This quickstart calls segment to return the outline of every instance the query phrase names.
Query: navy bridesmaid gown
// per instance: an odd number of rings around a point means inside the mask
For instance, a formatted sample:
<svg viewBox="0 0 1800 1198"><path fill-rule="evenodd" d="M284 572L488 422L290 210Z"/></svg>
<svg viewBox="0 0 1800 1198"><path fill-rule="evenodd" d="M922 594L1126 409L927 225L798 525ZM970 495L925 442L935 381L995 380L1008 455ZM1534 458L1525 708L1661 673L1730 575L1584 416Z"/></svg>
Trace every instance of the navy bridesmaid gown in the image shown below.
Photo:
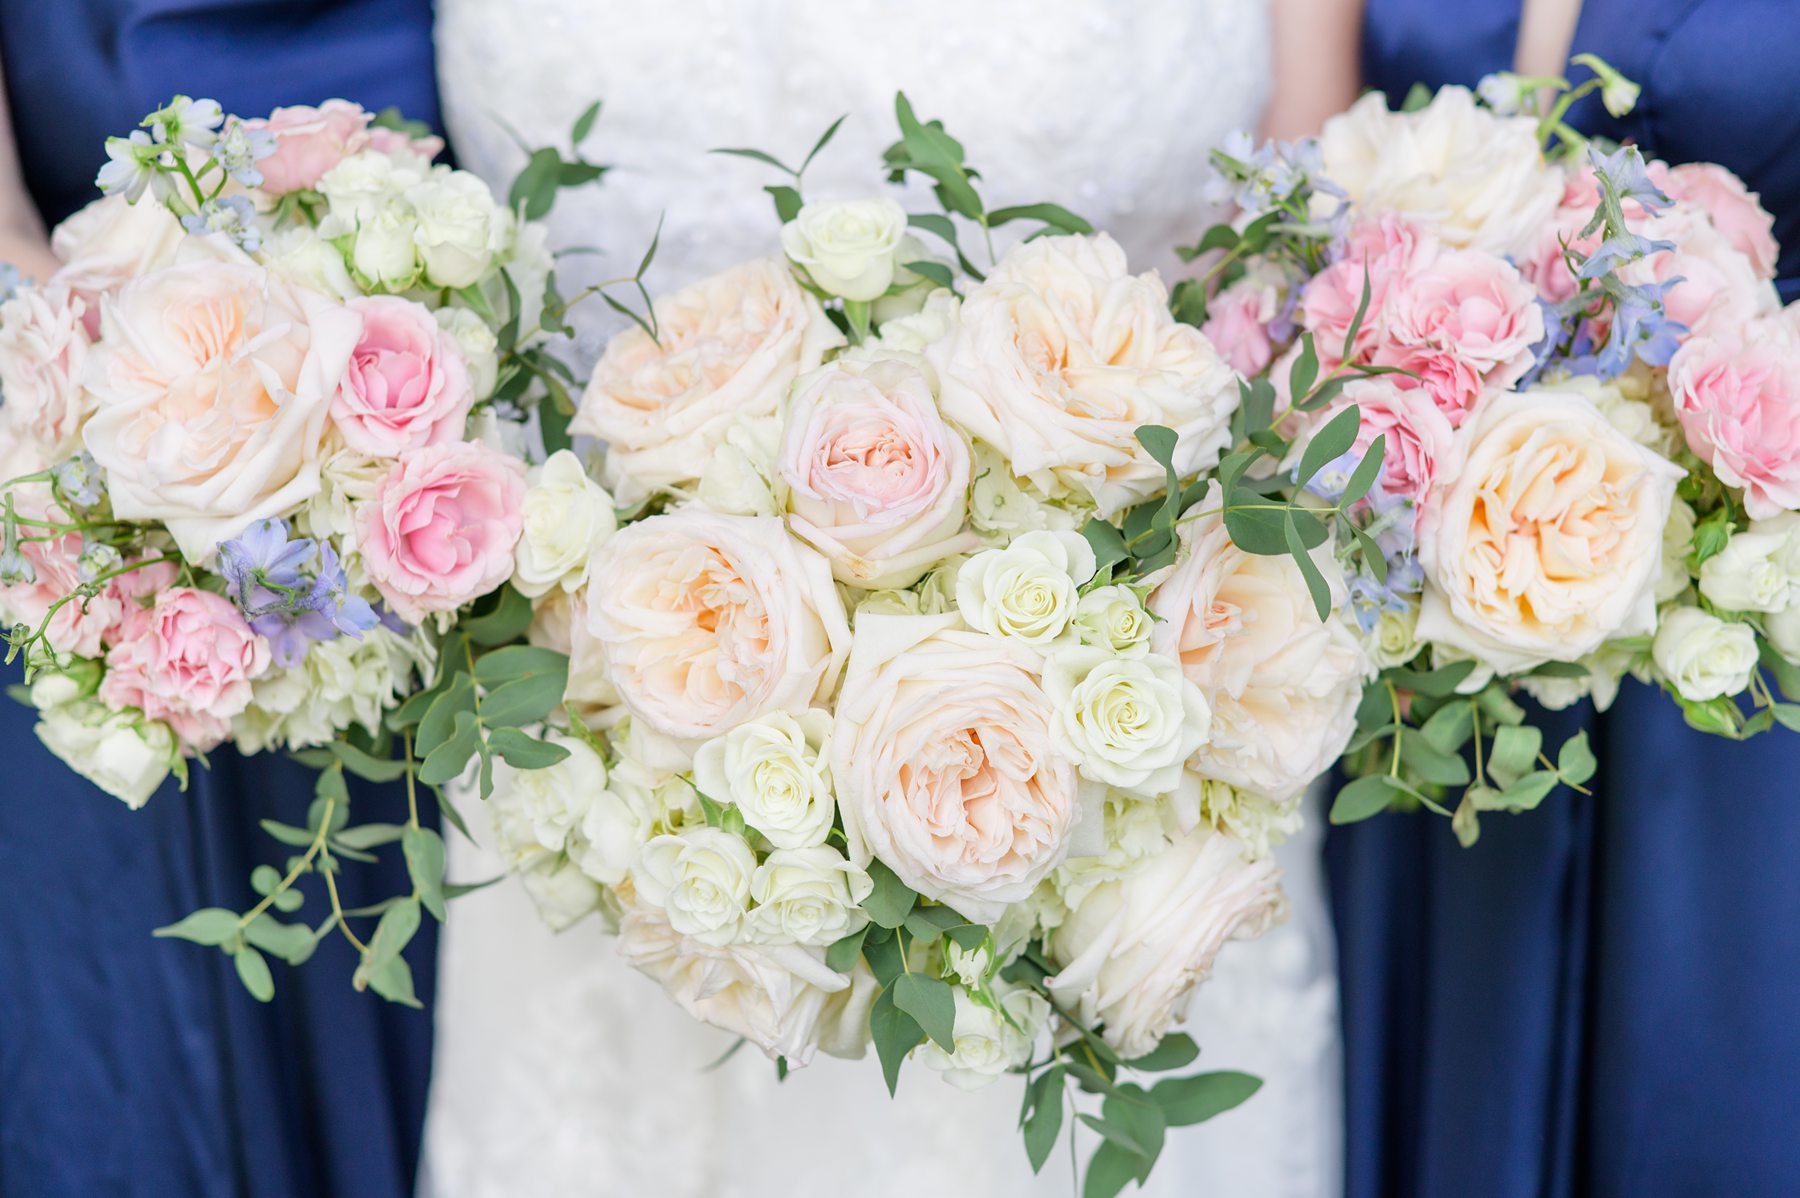
<svg viewBox="0 0 1800 1198"><path fill-rule="evenodd" d="M1589 726L1601 764L1592 799L1561 791L1528 816L1485 818L1479 843L1463 851L1440 819L1390 816L1330 832L1327 851L1338 936L1346 1041L1349 1198L1760 1198L1800 1194L1800 738L1779 729L1742 745L1690 731L1667 696L1629 681L1611 711L1553 713L1551 737ZM1672 161L1717 160L1740 174L1775 215L1784 299L1800 293L1800 112L1788 81L1800 54L1800 7L1791 0L1586 0L1572 47L1598 53L1645 87L1639 109L1617 122L1592 102L1576 109L1576 123ZM1363 51L1364 80L1397 100L1413 84L1469 83L1510 66L1519 23L1518 0L1368 0Z"/></svg>
<svg viewBox="0 0 1800 1198"><path fill-rule="evenodd" d="M286 853L257 828L261 817L303 824L313 774L280 755L244 759L222 749L184 795L170 782L137 813L80 779L38 744L28 708L0 697L0 884L0 1194L25 1198L398 1198L413 1191L429 1070L431 1017L350 989L354 957L340 936L330 936L304 970L276 964L277 997L267 1006L249 998L218 951L151 938L150 931L202 905L244 906L251 867ZM176 91L217 98L227 110L250 114L339 95L438 124L428 0L0 0L0 52L27 186L50 223L90 200L105 135L124 133ZM344 904L354 906L407 888L404 868L392 852L381 867L347 866ZM404 791L351 783L361 819L404 819ZM423 1001L432 993L435 928L430 919L408 952ZM324 900L311 895L301 913L317 922Z"/></svg>

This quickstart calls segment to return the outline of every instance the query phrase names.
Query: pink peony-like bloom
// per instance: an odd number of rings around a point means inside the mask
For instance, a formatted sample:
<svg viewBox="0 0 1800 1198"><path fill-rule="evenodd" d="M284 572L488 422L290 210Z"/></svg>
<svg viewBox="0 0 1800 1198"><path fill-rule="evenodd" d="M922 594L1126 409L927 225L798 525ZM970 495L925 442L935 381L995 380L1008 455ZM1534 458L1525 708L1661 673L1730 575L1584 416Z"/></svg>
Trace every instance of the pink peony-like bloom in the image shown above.
<svg viewBox="0 0 1800 1198"><path fill-rule="evenodd" d="M363 331L330 407L333 423L350 447L371 456L392 457L410 449L460 440L474 396L467 365L455 341L423 305L391 295L352 299L346 305L363 318Z"/></svg>
<svg viewBox="0 0 1800 1198"><path fill-rule="evenodd" d="M1455 351L1433 347L1386 344L1378 348L1371 358L1375 364L1394 367L1407 373L1394 376L1397 385L1422 390L1454 427L1459 426L1486 392L1485 380L1472 362Z"/></svg>
<svg viewBox="0 0 1800 1198"><path fill-rule="evenodd" d="M1742 330L1742 338L1694 336L1677 352L1670 365L1669 382L1675 408L1690 448L1708 463L1727 485L1744 488L1744 506L1751 517L1761 519L1800 508L1800 326L1800 307L1791 306L1779 316L1755 321Z"/></svg>
<svg viewBox="0 0 1800 1198"><path fill-rule="evenodd" d="M1309 281L1300 304L1302 325L1314 334L1316 350L1325 366L1336 365L1340 360L1345 339L1361 302L1366 277L1370 301L1351 351L1360 360L1382 341L1390 296L1407 274L1439 253L1435 236L1424 226L1401 216L1387 215L1359 222L1351 231L1341 258Z"/></svg>
<svg viewBox="0 0 1800 1198"><path fill-rule="evenodd" d="M84 581L77 558L81 550L81 535L73 532L53 541L26 541L19 549L36 573L34 581L0 589L0 611L9 623L24 623L35 629L49 615L45 636L55 652L88 658L100 658L106 645L117 640L123 621L139 600L171 585L177 575L173 562L161 562L111 578L101 593L85 600L73 599L50 613L57 601L74 592ZM45 519L46 506L25 504L20 514Z"/></svg>
<svg viewBox="0 0 1800 1198"><path fill-rule="evenodd" d="M0 307L0 389L5 397L0 409L0 436L21 437L32 440L48 460L60 461L80 448L80 428L93 406L82 380L91 341L84 320L87 305L64 284L54 283L39 287L25 287Z"/></svg>
<svg viewBox="0 0 1800 1198"><path fill-rule="evenodd" d="M1437 478L1455 473L1459 456L1452 423L1422 388L1402 388L1392 375L1355 379L1346 385L1338 402L1317 417L1320 426L1352 403L1359 408L1361 421L1352 452L1360 458L1378 435L1385 435L1382 472L1373 486L1389 495L1422 502Z"/></svg>
<svg viewBox="0 0 1800 1198"><path fill-rule="evenodd" d="M368 147L372 139L367 127L374 117L359 105L340 99L331 99L316 108L307 105L276 108L268 118L244 121L246 129L268 131L275 136L275 152L256 163L263 176L262 190L277 195L314 187L322 176L343 159Z"/></svg>
<svg viewBox="0 0 1800 1198"><path fill-rule="evenodd" d="M1549 303L1558 304L1572 297L1578 289L1578 281L1563 255L1565 245L1578 254L1589 255L1598 247L1602 239L1598 231L1582 238L1581 233L1593 217L1592 207L1584 208L1566 204L1557 210L1551 222L1547 225L1532 252L1519 263L1520 274L1535 286L1539 295Z"/></svg>
<svg viewBox="0 0 1800 1198"><path fill-rule="evenodd" d="M1207 319L1201 330L1234 370L1247 377L1261 373L1271 361L1273 350L1268 325L1276 314L1277 299L1274 288L1266 282L1246 277L1220 292L1209 305Z"/></svg>
<svg viewBox="0 0 1800 1198"><path fill-rule="evenodd" d="M513 573L513 550L522 532L522 508L525 492L523 463L478 443L457 442L406 451L377 487L374 497L363 507L358 517L359 545L369 577L390 607L403 619L416 625L432 612L450 611L496 588Z"/></svg>
<svg viewBox="0 0 1800 1198"><path fill-rule="evenodd" d="M415 138L400 130L379 126L371 126L368 130L369 148L384 154L394 154L405 151L430 161L434 159L446 148L444 138L433 135Z"/></svg>
<svg viewBox="0 0 1800 1198"><path fill-rule="evenodd" d="M1749 321L1776 311L1780 298L1767 278L1759 276L1749 257L1736 249L1699 207L1680 201L1653 220L1630 223L1633 231L1653 239L1674 242L1674 249L1660 251L1620 269L1619 278L1632 285L1655 281L1669 285L1664 297L1667 316L1686 325L1693 335L1720 334L1732 335Z"/></svg>
<svg viewBox="0 0 1800 1198"><path fill-rule="evenodd" d="M230 719L244 711L252 699L252 681L263 673L271 659L267 642L251 630L234 604L223 596L187 586L163 590L149 607L131 607L117 632L118 642L107 654L107 669L98 696L115 709L138 708L149 718L167 722L189 752L206 752L226 739Z"/></svg>
<svg viewBox="0 0 1800 1198"><path fill-rule="evenodd" d="M1506 390L1531 368L1533 347L1544 335L1544 322L1533 288L1508 261L1479 250L1444 250L1409 271L1389 293L1387 308L1390 340L1404 345L1428 347L1454 353L1482 376L1485 385Z"/></svg>
<svg viewBox="0 0 1800 1198"><path fill-rule="evenodd" d="M1727 168L1711 163L1690 163L1670 168L1659 161L1650 165L1650 178L1674 199L1689 202L1704 210L1714 226L1732 246L1749 259L1759 278L1773 279L1779 250L1772 232L1773 217L1760 203L1759 194L1749 191L1742 180Z"/></svg>

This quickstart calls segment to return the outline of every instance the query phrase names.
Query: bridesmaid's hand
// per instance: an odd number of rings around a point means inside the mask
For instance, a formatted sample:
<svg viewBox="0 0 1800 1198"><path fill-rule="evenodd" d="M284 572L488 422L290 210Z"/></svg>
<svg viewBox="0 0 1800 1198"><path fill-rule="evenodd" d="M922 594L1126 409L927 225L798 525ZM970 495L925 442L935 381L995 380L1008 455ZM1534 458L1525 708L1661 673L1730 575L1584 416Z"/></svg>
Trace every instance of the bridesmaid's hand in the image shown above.
<svg viewBox="0 0 1800 1198"><path fill-rule="evenodd" d="M58 268L59 263L52 253L38 213L26 190L16 151L4 86L4 78L0 75L0 262L12 265L34 281L45 281Z"/></svg>
<svg viewBox="0 0 1800 1198"><path fill-rule="evenodd" d="M1275 88L1263 116L1261 136L1286 140L1316 134L1327 118L1351 106L1361 89L1360 54L1364 0L1271 0L1271 38Z"/></svg>

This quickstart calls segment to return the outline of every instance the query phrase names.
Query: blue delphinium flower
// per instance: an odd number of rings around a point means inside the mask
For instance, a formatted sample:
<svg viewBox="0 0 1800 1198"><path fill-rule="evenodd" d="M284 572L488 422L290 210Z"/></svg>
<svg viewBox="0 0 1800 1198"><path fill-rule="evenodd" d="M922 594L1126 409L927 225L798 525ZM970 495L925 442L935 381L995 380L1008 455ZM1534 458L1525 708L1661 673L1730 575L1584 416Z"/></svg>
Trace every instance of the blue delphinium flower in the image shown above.
<svg viewBox="0 0 1800 1198"><path fill-rule="evenodd" d="M1591 144L1587 147L1590 164L1597 174L1609 182L1621 202L1628 199L1635 200L1647 210L1660 210L1668 208L1674 202L1650 180L1645 162L1637 147L1629 145L1621 146L1610 155L1604 155Z"/></svg>
<svg viewBox="0 0 1800 1198"><path fill-rule="evenodd" d="M77 508L90 508L98 504L102 495L102 481L98 464L88 451L84 449L52 468L52 484L62 502Z"/></svg>
<svg viewBox="0 0 1800 1198"><path fill-rule="evenodd" d="M276 146L274 136L269 130L247 128L242 121L233 120L221 133L210 149L210 154L230 177L246 187L260 187L264 178L256 163L274 153Z"/></svg>
<svg viewBox="0 0 1800 1198"><path fill-rule="evenodd" d="M1583 262L1577 273L1578 278L1592 280L1614 273L1619 267L1654 253L1676 248L1673 242L1648 238L1634 233L1625 232L1608 238Z"/></svg>
<svg viewBox="0 0 1800 1198"><path fill-rule="evenodd" d="M228 237L247 253L255 253L261 248L261 231L255 222L255 210L249 200L242 196L230 196L220 199L208 200L197 213L189 213L181 217L181 224L190 234L218 233Z"/></svg>
<svg viewBox="0 0 1800 1198"><path fill-rule="evenodd" d="M289 539L286 522L266 519L252 525L237 539L219 545L219 570L227 584L226 594L237 603L254 631L268 639L275 663L288 668L301 661L309 641L327 641L345 633L359 640L379 619L370 604L352 592L340 561L331 543L302 538Z"/></svg>

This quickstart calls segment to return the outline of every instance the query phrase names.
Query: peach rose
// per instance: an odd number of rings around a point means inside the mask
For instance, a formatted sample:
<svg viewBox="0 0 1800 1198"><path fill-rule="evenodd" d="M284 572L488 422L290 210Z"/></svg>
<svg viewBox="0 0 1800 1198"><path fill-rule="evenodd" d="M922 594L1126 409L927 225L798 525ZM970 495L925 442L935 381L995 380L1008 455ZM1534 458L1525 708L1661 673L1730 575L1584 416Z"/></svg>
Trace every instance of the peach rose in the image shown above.
<svg viewBox="0 0 1800 1198"><path fill-rule="evenodd" d="M189 561L208 560L216 546L258 520L286 515L319 490L322 440L329 407L361 328L361 318L341 305L276 278L220 238L192 238L184 242L173 265L135 279L102 303L103 336L88 356L87 384L98 404L83 433L86 445L105 473L114 513L125 520L163 521Z"/></svg>
<svg viewBox="0 0 1800 1198"><path fill-rule="evenodd" d="M1419 517L1419 555L1427 583L1417 627L1418 639L1448 646L1506 674L1522 672L1546 661L1576 661L1612 638L1649 633L1655 622L1654 590L1661 566L1663 532L1681 470L1615 428L1591 401L1577 393L1543 389L1491 396L1457 435L1464 465L1435 487Z"/></svg>
<svg viewBox="0 0 1800 1198"><path fill-rule="evenodd" d="M613 337L595 368L570 431L593 435L609 443L602 478L620 504L631 507L658 491L681 489L697 482L713 452L737 423L774 416L797 375L820 366L824 352L842 340L816 300L798 285L784 259L754 259L656 301L659 342L635 326Z"/></svg>
<svg viewBox="0 0 1800 1198"><path fill-rule="evenodd" d="M1044 237L1010 249L988 279L967 295L955 330L928 350L942 378L942 411L951 422L999 452L1014 474L1045 500L1075 499L1108 515L1161 490L1165 473L1136 440L1135 430L1146 423L1171 427L1179 436L1174 465L1185 477L1215 464L1229 443L1229 419L1238 402L1236 376L1201 331L1172 320L1165 287L1155 272L1129 275L1123 249L1103 235Z"/></svg>
<svg viewBox="0 0 1800 1198"><path fill-rule="evenodd" d="M1748 190L1741 178L1725 167L1711 163L1692 163L1671 167L1659 162L1650 166L1650 177L1673 199L1691 202L1705 211L1712 223L1736 249L1749 259L1759 278L1774 279L1779 248L1772 232L1774 218L1760 203L1759 195Z"/></svg>
<svg viewBox="0 0 1800 1198"><path fill-rule="evenodd" d="M1713 468L1724 483L1743 489L1745 508L1753 518L1767 518L1786 510L1800 509L1800 326L1800 306L1790 305L1780 316L1752 321L1736 336L1695 336L1686 342L1671 361L1668 378L1675 408L1689 447Z"/></svg>
<svg viewBox="0 0 1800 1198"><path fill-rule="evenodd" d="M131 607L118 631L118 641L107 655L107 668L98 696L115 709L137 708L151 719L167 722L188 751L205 753L226 739L231 718L243 712L252 699L252 681L267 669L271 657L267 642L251 630L234 604L222 596L190 587L178 587L162 591L149 607Z"/></svg>
<svg viewBox="0 0 1800 1198"><path fill-rule="evenodd" d="M276 108L269 117L243 121L246 129L267 131L274 136L275 152L256 163L263 176L262 190L277 195L315 187L321 177L345 158L368 147L372 139L367 127L374 117L358 105L341 99L329 99L316 108L304 105Z"/></svg>
<svg viewBox="0 0 1800 1198"><path fill-rule="evenodd" d="M474 396L466 364L453 336L442 329L428 308L391 295L351 299L346 305L364 320L362 333L331 405L332 421L349 447L371 456L395 457L405 450L460 440Z"/></svg>
<svg viewBox="0 0 1800 1198"><path fill-rule="evenodd" d="M835 685L850 640L845 613L825 559L790 536L778 518L723 515L692 507L642 520L617 532L591 561L587 617L607 677L630 713L657 733L683 740L708 739L774 710L800 712L826 699Z"/></svg>
<svg viewBox="0 0 1800 1198"><path fill-rule="evenodd" d="M910 887L974 920L991 923L1011 904L1023 901L1068 854L1079 812L1076 767L1053 731L1054 706L1036 676L1036 658L1029 648L962 628L955 616L865 615L859 618L831 740L832 770L851 860L861 867L877 857ZM1098 811L1086 817L1098 828Z"/></svg>
<svg viewBox="0 0 1800 1198"><path fill-rule="evenodd" d="M976 548L979 538L963 530L971 468L969 445L939 415L932 380L920 362L886 359L841 359L801 378L788 405L784 435L777 461L778 496L794 533L824 554L839 581L861 589L906 588L944 558Z"/></svg>
<svg viewBox="0 0 1800 1198"><path fill-rule="evenodd" d="M64 284L54 283L45 286L23 288L0 308L0 417L8 435L32 440L49 461L62 461L80 448L80 430L92 406L83 384L90 339L83 319L87 305Z"/></svg>
<svg viewBox="0 0 1800 1198"><path fill-rule="evenodd" d="M477 442L456 442L406 451L358 513L358 544L369 578L393 611L409 623L420 623L428 613L450 611L495 589L513 574L513 552L523 530L524 463Z"/></svg>
<svg viewBox="0 0 1800 1198"><path fill-rule="evenodd" d="M1355 728L1355 709L1370 667L1358 637L1334 615L1320 621L1298 567L1288 556L1251 555L1233 545L1220 515L1210 514L1189 518L1180 527L1181 555L1149 595L1146 608L1158 621L1151 635L1152 650L1178 661L1187 677L1197 685L1214 713L1211 738L1188 762L1193 772L1282 801L1294 795L1339 757ZM1323 544L1312 554L1340 602L1344 593L1341 571Z"/></svg>

